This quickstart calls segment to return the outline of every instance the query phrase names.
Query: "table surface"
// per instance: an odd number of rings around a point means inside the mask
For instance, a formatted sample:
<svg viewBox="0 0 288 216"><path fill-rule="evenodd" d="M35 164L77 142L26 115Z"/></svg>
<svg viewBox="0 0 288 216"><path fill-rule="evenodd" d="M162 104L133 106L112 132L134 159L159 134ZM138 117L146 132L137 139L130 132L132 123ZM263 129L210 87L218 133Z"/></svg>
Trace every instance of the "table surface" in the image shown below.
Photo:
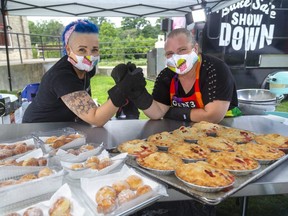
<svg viewBox="0 0 288 216"><path fill-rule="evenodd" d="M143 139L152 134L164 131L171 131L180 127L181 126L190 126L194 123L189 123L164 119L166 120L112 120L106 123L105 127L94 127L82 122L80 123L69 122L47 123L17 124L0 125L0 142L9 141L27 136L34 132L45 132L70 127L76 130L84 133L87 137L87 142L98 143L104 142L106 149L113 149L119 144L125 141L135 139ZM286 160L281 164L270 172L254 182L249 184L245 187L234 194L233 196L249 196L260 195L281 194L288 193L288 161ZM238 128L260 133L277 133L283 135L288 136L288 126L276 121L271 120L258 115L256 116L244 116L233 118L225 118L220 124L226 126Z"/></svg>

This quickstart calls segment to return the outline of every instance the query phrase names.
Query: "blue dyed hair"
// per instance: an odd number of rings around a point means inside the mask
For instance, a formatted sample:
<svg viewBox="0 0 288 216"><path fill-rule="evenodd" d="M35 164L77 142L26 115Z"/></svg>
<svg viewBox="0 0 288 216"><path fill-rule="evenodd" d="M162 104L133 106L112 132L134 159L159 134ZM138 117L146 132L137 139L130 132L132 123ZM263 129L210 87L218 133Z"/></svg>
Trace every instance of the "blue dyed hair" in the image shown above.
<svg viewBox="0 0 288 216"><path fill-rule="evenodd" d="M63 32L61 37L62 41L62 46L64 56L65 55L67 54L65 49L66 43L69 41L65 41L65 35L74 25L74 31L72 32L87 33L92 33L99 34L99 28L93 23L88 20L79 20L81 19L72 22L66 26Z"/></svg>

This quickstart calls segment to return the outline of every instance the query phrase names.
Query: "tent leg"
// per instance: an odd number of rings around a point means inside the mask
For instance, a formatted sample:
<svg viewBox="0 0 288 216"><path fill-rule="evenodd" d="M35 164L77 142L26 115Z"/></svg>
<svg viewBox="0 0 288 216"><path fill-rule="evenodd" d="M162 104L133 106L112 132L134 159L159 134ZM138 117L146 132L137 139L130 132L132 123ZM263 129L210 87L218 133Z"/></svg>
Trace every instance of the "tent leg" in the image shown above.
<svg viewBox="0 0 288 216"><path fill-rule="evenodd" d="M5 42L6 54L7 66L8 74L9 88L11 92L12 90L12 86L10 68L10 64L9 53L8 44L7 29L5 16L6 12L5 8L6 9L7 0L1 0L1 11L3 23L4 37Z"/></svg>

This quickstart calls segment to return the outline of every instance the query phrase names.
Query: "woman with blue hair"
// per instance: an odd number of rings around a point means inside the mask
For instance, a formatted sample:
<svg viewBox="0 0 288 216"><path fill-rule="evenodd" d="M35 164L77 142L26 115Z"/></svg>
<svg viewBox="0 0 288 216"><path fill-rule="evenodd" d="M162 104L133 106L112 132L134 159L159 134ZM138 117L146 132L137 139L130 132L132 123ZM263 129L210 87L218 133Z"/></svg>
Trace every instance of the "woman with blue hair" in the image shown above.
<svg viewBox="0 0 288 216"><path fill-rule="evenodd" d="M38 92L33 100L26 110L23 117L22 123L45 122L60 122L73 121L80 119L90 124L97 126L102 126L110 119L114 116L118 109L127 103L127 99L131 92L142 86L141 89L146 83L141 70L136 73L127 73L123 79L108 91L109 99L105 103L98 107L91 97L90 80L95 74L96 70L95 67L99 61L99 30L97 26L88 20L78 20L66 26L62 34L63 48L64 56L43 75ZM122 70L128 70L127 66L120 69ZM116 65L115 70L119 69Z"/></svg>

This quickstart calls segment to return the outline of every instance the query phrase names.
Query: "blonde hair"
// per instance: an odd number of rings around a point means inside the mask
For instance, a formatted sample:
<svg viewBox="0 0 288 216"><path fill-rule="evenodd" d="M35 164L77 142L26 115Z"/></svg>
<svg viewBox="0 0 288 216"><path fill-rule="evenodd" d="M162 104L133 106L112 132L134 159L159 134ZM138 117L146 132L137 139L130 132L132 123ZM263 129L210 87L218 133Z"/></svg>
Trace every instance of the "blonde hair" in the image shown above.
<svg viewBox="0 0 288 216"><path fill-rule="evenodd" d="M183 34L186 35L187 39L188 42L192 44L193 47L197 42L194 36L195 35L192 35L191 31L188 30L184 28L177 28L179 29L175 29L170 32L167 37L167 39L170 38L172 38L179 35L179 34Z"/></svg>

